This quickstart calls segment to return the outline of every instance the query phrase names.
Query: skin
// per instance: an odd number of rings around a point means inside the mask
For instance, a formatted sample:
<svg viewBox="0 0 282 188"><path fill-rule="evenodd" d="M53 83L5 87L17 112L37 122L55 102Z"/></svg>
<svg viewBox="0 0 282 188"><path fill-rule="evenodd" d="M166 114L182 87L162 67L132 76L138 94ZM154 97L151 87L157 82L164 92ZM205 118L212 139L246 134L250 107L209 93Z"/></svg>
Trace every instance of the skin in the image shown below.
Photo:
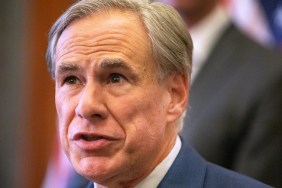
<svg viewBox="0 0 282 188"><path fill-rule="evenodd" d="M62 145L66 154L77 172L101 185L108 187L133 187L146 177L167 155L174 145L177 134L176 121L185 110L188 94L188 83L186 75L175 74L160 82L156 79L154 62L151 56L150 43L144 27L137 16L131 12L112 10L108 12L101 12L72 22L61 35L57 44L55 57L56 63L56 71L55 75L56 89L55 101L59 122L59 132Z"/></svg>
<svg viewBox="0 0 282 188"><path fill-rule="evenodd" d="M159 0L159 2L162 2L170 5L177 9L180 14L185 21L188 26L191 27L196 24L208 15L216 6L221 0Z"/></svg>

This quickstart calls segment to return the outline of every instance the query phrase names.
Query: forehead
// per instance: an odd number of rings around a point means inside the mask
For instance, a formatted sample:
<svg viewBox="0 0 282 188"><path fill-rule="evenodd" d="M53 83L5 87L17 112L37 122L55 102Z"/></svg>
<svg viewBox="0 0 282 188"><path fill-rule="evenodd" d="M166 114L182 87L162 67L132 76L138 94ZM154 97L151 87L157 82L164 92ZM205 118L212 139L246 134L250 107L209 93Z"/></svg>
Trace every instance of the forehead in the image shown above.
<svg viewBox="0 0 282 188"><path fill-rule="evenodd" d="M58 64L63 59L78 55L80 56L85 55L99 56L104 55L117 55L117 58L124 58L128 60L133 60L133 61L145 59L152 59L151 54L151 47L146 28L145 27L136 13L129 11L114 10L113 10L94 13L86 17L75 20L64 30L58 41L56 49L55 59Z"/></svg>

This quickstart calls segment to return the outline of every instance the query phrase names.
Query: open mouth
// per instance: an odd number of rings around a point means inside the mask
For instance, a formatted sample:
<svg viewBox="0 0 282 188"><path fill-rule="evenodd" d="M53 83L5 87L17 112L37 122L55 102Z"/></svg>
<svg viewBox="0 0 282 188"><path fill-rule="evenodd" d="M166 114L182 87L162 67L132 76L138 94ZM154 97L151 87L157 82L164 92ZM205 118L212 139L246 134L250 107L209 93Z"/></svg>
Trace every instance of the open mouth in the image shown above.
<svg viewBox="0 0 282 188"><path fill-rule="evenodd" d="M92 151L90 152L96 151L100 151L98 152L104 151L104 150L109 148L111 144L112 145L118 143L118 139L115 138L105 134L100 133L82 132L76 132L72 137L71 141L81 149L84 151Z"/></svg>
<svg viewBox="0 0 282 188"><path fill-rule="evenodd" d="M95 141L100 140L105 138L101 136L86 135L84 133L82 136L81 134L81 139L85 140L86 141Z"/></svg>

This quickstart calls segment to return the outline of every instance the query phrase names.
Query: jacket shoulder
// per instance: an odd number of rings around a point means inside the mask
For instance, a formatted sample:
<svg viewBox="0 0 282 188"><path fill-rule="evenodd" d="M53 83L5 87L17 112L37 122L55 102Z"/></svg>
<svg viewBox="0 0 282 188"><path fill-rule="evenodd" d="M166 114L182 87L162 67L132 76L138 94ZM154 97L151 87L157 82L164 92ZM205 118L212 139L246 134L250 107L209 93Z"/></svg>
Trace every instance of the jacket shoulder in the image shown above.
<svg viewBox="0 0 282 188"><path fill-rule="evenodd" d="M246 176L238 173L221 167L211 163L208 163L206 173L204 184L204 188L222 188L226 187L233 188L247 188L245 187L252 188L269 188L271 187L256 180Z"/></svg>

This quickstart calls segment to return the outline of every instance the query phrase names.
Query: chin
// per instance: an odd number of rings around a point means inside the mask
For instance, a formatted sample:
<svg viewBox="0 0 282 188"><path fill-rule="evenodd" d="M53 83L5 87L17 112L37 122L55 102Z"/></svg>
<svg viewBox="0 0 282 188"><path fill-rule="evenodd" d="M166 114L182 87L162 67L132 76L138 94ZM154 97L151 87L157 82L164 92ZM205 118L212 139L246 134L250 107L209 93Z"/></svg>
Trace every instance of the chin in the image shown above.
<svg viewBox="0 0 282 188"><path fill-rule="evenodd" d="M88 179L97 183L102 182L106 182L106 181L111 175L109 174L112 174L110 169L107 165L108 163L96 157L85 157L76 162L76 164L72 163L75 169L79 174Z"/></svg>

